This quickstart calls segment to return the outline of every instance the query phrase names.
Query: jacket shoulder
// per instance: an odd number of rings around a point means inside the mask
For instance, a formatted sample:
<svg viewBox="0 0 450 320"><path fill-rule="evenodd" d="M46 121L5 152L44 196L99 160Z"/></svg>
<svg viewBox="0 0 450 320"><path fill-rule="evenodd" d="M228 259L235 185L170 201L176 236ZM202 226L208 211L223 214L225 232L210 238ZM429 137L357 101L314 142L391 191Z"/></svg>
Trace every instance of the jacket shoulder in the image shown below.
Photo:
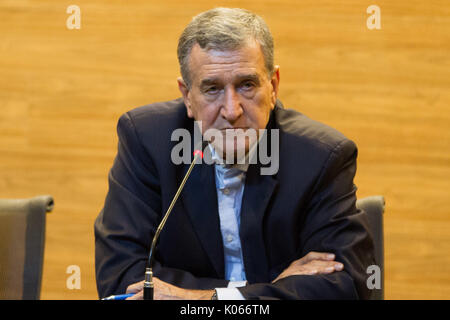
<svg viewBox="0 0 450 320"><path fill-rule="evenodd" d="M119 134L125 128L133 130L137 136L141 138L143 142L156 142L156 140L169 141L172 133L175 129L182 128L188 128L192 125L193 121L187 117L186 107L185 106L182 98L174 100L149 104L135 108L123 114L120 118L118 124L118 130Z"/></svg>
<svg viewBox="0 0 450 320"><path fill-rule="evenodd" d="M304 152L310 148L316 151L321 151L328 153L334 150L341 145L349 145L356 148L355 144L343 134L337 130L321 122L314 120L303 114L295 110L280 108L275 108L275 115L276 123L285 139L292 142L291 146L300 146Z"/></svg>

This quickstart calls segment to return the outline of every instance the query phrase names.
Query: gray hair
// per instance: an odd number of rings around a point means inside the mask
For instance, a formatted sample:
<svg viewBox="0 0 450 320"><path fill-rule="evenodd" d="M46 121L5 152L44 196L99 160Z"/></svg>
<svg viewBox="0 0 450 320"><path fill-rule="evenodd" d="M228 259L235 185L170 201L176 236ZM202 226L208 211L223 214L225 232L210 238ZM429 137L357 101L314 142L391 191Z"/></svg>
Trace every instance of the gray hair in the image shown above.
<svg viewBox="0 0 450 320"><path fill-rule="evenodd" d="M260 44L269 78L272 76L274 70L273 55L274 47L273 38L267 25L263 19L257 15L247 10L238 8L224 8L218 7L202 13L194 17L184 30L179 39L177 53L182 77L189 89L191 86L191 80L189 66L189 56L192 48L197 42L202 49L210 50L211 49L223 51L239 49L245 45L249 40L254 39Z"/></svg>

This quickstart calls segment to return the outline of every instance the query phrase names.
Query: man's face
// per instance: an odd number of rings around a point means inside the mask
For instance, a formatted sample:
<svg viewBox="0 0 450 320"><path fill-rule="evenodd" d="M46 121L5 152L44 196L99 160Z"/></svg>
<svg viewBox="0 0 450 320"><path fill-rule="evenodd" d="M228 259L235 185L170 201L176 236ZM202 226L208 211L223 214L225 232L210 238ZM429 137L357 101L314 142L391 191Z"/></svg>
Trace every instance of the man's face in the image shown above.
<svg viewBox="0 0 450 320"><path fill-rule="evenodd" d="M183 95L189 117L202 122L202 134L211 129L219 129L223 136L223 141L217 139L212 143L223 159L228 147L233 147L235 155L237 150L245 147L245 155L255 141L245 140L244 144L239 144L234 137L238 136L243 133L247 136L252 136L244 132L253 129L258 133L258 129L264 129L268 123L270 111L274 108L277 96L279 80L279 70L277 66L273 75L269 80L264 62L264 58L259 43L250 40L248 44L239 49L231 51L203 50L197 43L193 46L189 59L189 68L191 76L191 89L187 88L182 79L178 79L179 88Z"/></svg>

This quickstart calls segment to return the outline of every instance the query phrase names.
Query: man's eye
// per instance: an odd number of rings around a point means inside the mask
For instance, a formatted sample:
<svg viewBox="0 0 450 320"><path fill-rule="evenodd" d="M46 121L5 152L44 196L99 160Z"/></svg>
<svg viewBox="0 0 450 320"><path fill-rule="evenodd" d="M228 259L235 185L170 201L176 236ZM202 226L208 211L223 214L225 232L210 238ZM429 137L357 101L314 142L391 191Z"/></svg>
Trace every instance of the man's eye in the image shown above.
<svg viewBox="0 0 450 320"><path fill-rule="evenodd" d="M218 91L218 87L214 86L206 88L204 92L208 94L216 94Z"/></svg>
<svg viewBox="0 0 450 320"><path fill-rule="evenodd" d="M248 82L244 82L241 86L246 90L249 90L254 88L255 86L253 82L247 81Z"/></svg>

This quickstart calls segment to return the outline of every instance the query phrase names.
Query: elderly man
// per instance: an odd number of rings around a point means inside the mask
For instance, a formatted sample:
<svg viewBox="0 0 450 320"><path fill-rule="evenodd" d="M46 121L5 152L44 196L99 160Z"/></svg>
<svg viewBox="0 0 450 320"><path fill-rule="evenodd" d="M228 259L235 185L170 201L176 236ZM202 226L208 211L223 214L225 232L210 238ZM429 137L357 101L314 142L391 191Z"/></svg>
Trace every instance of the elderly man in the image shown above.
<svg viewBox="0 0 450 320"><path fill-rule="evenodd" d="M217 8L197 15L186 28L179 39L178 54L182 78L177 79L182 99L148 105L129 111L120 118L118 125L119 142L117 155L109 175L109 189L103 209L95 222L97 287L100 297L127 292L134 294L133 299L142 298L143 277L150 244L157 227L187 170L189 164L175 164L171 156L175 144L170 134L181 127L193 135L196 125L193 120L200 122L202 135L212 128L223 134L220 139L210 139L209 149L215 162L195 166L161 234L155 255L155 299L343 299L367 298L369 294L366 284L366 268L374 263L373 244L369 233L365 214L355 208L356 188L353 181L356 170L357 149L354 143L332 128L312 120L298 112L284 108L277 98L280 80L279 67L273 64L273 39L264 21L253 13L240 9ZM261 129L265 129L269 137L276 131L276 145L268 148L278 153L276 170L271 174L262 174L263 163L259 159L252 164L249 160L262 143ZM257 132L257 139L246 139L243 144L233 143L238 129L240 133ZM223 162L231 147L234 163ZM239 148L247 157L237 164Z"/></svg>

